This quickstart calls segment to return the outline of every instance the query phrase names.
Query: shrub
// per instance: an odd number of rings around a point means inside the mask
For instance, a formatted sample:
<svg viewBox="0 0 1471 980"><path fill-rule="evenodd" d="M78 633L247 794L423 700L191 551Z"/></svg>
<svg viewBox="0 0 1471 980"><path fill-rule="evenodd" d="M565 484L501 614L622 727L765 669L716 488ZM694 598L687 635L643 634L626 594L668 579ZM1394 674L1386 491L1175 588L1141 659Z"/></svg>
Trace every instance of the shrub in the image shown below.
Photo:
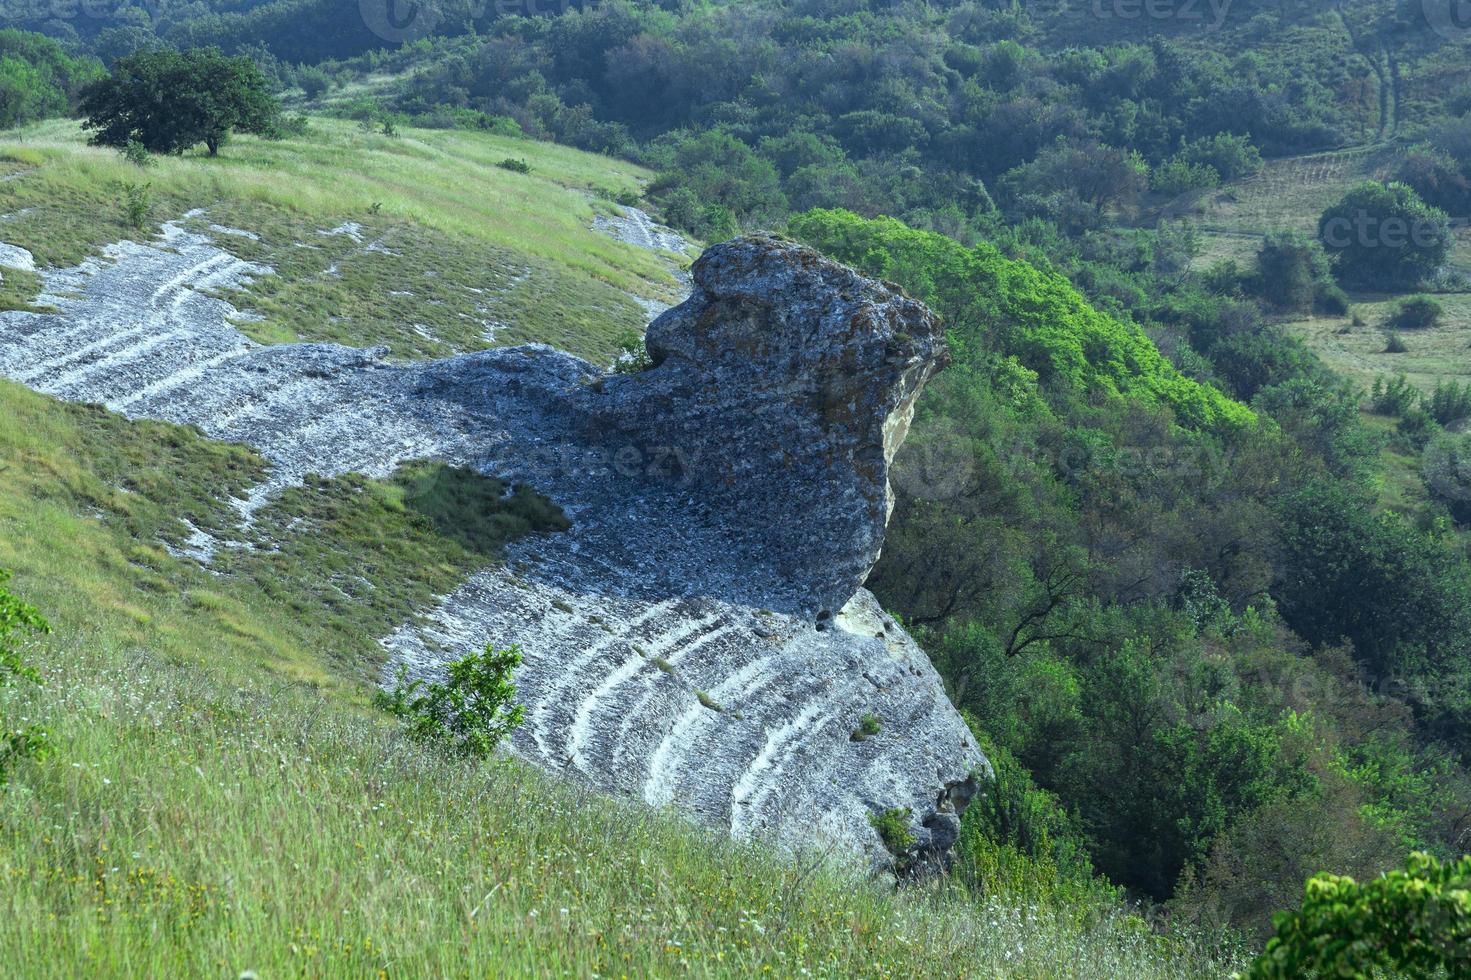
<svg viewBox="0 0 1471 980"><path fill-rule="evenodd" d="M850 740L857 742L864 741L879 734L881 730L881 720L876 714L866 713L860 719L858 727L851 733Z"/></svg>
<svg viewBox="0 0 1471 980"><path fill-rule="evenodd" d="M1280 309L1305 310L1312 306L1328 282L1328 262L1320 244L1298 234L1287 232L1268 235L1258 253L1260 292L1267 301ZM1348 304L1344 296L1344 308Z"/></svg>
<svg viewBox="0 0 1471 980"><path fill-rule="evenodd" d="M1371 409L1375 414L1386 415L1403 416L1418 403L1421 397L1419 391L1407 381L1404 375L1398 375L1387 382L1383 377L1376 377L1370 391Z"/></svg>
<svg viewBox="0 0 1471 980"><path fill-rule="evenodd" d="M1426 409L1436 422L1443 426L1448 426L1455 422L1471 418L1471 386L1452 381L1437 383L1435 388L1425 402Z"/></svg>
<svg viewBox="0 0 1471 980"><path fill-rule="evenodd" d="M39 672L22 658L15 645L17 637L49 633L49 626L36 609L9 593L4 587L9 578L9 572L0 569L0 689L10 687L19 682L38 684L42 682ZM8 773L15 763L26 758L43 758L47 750L46 731L39 725L12 728L9 721L0 714L0 787L8 781Z"/></svg>
<svg viewBox="0 0 1471 980"><path fill-rule="evenodd" d="M1324 283L1319 286L1314 305L1317 312L1327 315L1336 316L1347 316L1351 306L1348 295L1337 285L1330 283Z"/></svg>
<svg viewBox="0 0 1471 980"><path fill-rule="evenodd" d="M1215 169L1207 164L1192 164L1178 158L1172 158L1154 169L1150 178L1151 189L1157 192L1172 196L1183 194L1194 190L1218 187L1221 179Z"/></svg>
<svg viewBox="0 0 1471 980"><path fill-rule="evenodd" d="M517 173L524 174L530 173L532 169L530 165L523 159L505 158L496 165L500 168Z"/></svg>
<svg viewBox="0 0 1471 980"><path fill-rule="evenodd" d="M1437 325L1444 311L1443 306L1437 301L1428 297L1418 296L1402 300L1387 321L1388 325L1399 330L1427 329Z"/></svg>
<svg viewBox="0 0 1471 980"><path fill-rule="evenodd" d="M153 198L150 184L139 184L124 181L121 185L121 207L126 225L136 230L144 229L152 208Z"/></svg>
<svg viewBox="0 0 1471 980"><path fill-rule="evenodd" d="M644 336L637 331L629 330L620 335L617 342L619 352L615 359L613 366L614 371L621 374L636 374L651 368L653 363L645 344Z"/></svg>
<svg viewBox="0 0 1471 980"><path fill-rule="evenodd" d="M146 167L151 165L153 161L146 147L139 140L131 140L119 151L128 162L140 167Z"/></svg>
<svg viewBox="0 0 1471 980"><path fill-rule="evenodd" d="M890 808L877 813L870 813L867 818L879 835L886 849L897 857L907 851L916 841L915 836L910 832L908 823L912 812L909 808Z"/></svg>
<svg viewBox="0 0 1471 980"><path fill-rule="evenodd" d="M1404 442L1418 451L1435 433L1439 427L1429 412L1422 407L1416 406L1406 410L1396 426L1396 433Z"/></svg>
<svg viewBox="0 0 1471 980"><path fill-rule="evenodd" d="M1471 973L1471 855L1443 865L1429 854L1413 853L1403 868L1361 884L1348 877L1322 873L1307 881L1302 908L1275 917L1276 933L1247 975L1255 980L1312 976L1365 977L1385 972L1415 976L1465 976Z"/></svg>
<svg viewBox="0 0 1471 980"><path fill-rule="evenodd" d="M1383 353L1392 354L1406 353L1408 348L1401 337L1396 333L1391 332L1386 334L1386 346Z"/></svg>
<svg viewBox="0 0 1471 980"><path fill-rule="evenodd" d="M515 702L516 690L510 676L522 659L518 646L499 650L487 645L484 651L449 663L446 683L425 683L421 678L409 682L406 669L401 667L394 692L379 692L376 703L404 722L408 736L415 741L442 745L459 755L480 759L487 758L502 739L521 723L525 710Z"/></svg>
<svg viewBox="0 0 1471 980"><path fill-rule="evenodd" d="M1421 463L1422 480L1429 496L1444 505L1454 519L1463 524L1471 522L1471 437L1461 433L1440 431L1427 433L1424 441L1424 453Z"/></svg>
<svg viewBox="0 0 1471 980"><path fill-rule="evenodd" d="M297 84L302 88L306 98L310 100L316 100L331 87L331 79L323 69L313 66L300 68L296 75Z"/></svg>
<svg viewBox="0 0 1471 980"><path fill-rule="evenodd" d="M1219 133L1213 136L1197 139L1188 144L1180 153L1180 158L1193 165L1211 167L1224 182L1250 176L1260 171L1263 165L1262 155L1248 138L1227 133Z"/></svg>

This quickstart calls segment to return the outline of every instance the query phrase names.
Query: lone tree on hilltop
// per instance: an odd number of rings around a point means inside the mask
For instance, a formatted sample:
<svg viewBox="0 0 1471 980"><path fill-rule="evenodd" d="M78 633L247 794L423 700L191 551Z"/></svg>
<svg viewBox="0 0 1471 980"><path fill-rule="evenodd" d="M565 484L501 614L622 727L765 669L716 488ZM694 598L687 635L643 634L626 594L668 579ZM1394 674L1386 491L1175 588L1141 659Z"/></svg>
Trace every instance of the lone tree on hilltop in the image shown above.
<svg viewBox="0 0 1471 980"><path fill-rule="evenodd" d="M85 128L96 130L92 144L122 148L135 140L154 153L179 153L202 142L215 157L232 130L267 135L274 133L281 108L264 75L248 57L225 57L217 47L184 51L142 51L117 61L110 76L85 88L79 106L86 119Z"/></svg>

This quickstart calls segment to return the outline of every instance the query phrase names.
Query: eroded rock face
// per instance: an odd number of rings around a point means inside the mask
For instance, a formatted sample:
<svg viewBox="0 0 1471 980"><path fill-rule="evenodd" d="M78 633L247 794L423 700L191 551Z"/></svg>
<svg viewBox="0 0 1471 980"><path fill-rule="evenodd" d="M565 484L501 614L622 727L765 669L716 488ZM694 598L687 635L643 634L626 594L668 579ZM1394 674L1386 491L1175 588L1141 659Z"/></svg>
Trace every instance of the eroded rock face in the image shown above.
<svg viewBox="0 0 1471 980"><path fill-rule="evenodd" d="M0 313L0 374L64 399L102 403L127 415L198 425L208 436L251 444L274 465L267 481L240 504L242 517L309 473L387 475L400 460L433 457L532 485L562 505L575 524L569 532L517 542L504 566L488 567L385 639L387 681L402 664L421 677L486 644L521 644L525 661L515 677L527 717L510 745L523 758L733 832L890 861L868 815L896 808L908 809L914 859L943 859L985 760L922 651L858 584L881 544L888 460L901 437L914 394L940 358L934 322L916 305L786 242L747 240L712 249L698 269L696 297L658 322L650 340L662 363L646 376L613 379L586 362L540 345L494 350L422 364L390 364L379 353L328 345L260 346L230 326L242 313L207 292L223 284L242 284L272 271L237 261L206 238L169 224L159 242L117 244L100 260L42 273L53 314ZM659 445L681 447L706 468L679 479ZM776 452L787 437L812 439L815 451L790 463ZM880 720L879 734L855 741L865 714ZM207 560L213 544L203 540L192 552ZM726 461L744 444L760 451Z"/></svg>
<svg viewBox="0 0 1471 980"><path fill-rule="evenodd" d="M942 329L933 314L921 304L801 246L775 238L751 237L712 247L694 264L692 297L653 322L645 340L655 368L610 382L596 417L607 428L664 451L674 477L697 486L718 505L732 531L757 543L783 576L799 585L799 610L826 621L854 595L877 560L892 502L888 474L894 453L905 437L921 387L946 360Z"/></svg>

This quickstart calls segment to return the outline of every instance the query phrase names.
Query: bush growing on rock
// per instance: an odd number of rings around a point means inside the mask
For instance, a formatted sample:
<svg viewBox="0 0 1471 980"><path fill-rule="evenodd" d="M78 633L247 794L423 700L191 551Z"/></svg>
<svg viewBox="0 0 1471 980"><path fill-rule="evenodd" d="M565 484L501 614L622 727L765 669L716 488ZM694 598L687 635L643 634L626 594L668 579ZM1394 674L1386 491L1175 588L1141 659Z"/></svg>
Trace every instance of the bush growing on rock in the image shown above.
<svg viewBox="0 0 1471 980"><path fill-rule="evenodd" d="M909 829L908 823L912 810L900 807L869 814L869 821L879 835L886 849L896 857L901 855L913 845L916 839Z"/></svg>

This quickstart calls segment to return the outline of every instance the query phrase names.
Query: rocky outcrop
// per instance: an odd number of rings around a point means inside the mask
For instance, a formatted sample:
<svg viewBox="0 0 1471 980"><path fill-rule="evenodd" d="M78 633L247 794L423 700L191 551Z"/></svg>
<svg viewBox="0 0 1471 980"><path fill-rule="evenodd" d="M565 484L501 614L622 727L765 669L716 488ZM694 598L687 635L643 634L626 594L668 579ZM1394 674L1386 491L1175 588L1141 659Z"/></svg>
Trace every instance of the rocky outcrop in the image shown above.
<svg viewBox="0 0 1471 980"><path fill-rule="evenodd" d="M772 238L747 238L712 248L694 264L692 297L653 322L645 338L653 369L608 383L597 421L665 454L672 478L698 486L720 510L731 532L749 539L770 557L779 574L800 586L799 609L826 621L854 595L877 560L892 503L888 475L895 451L904 440L920 389L945 359L943 333L937 319L921 304L795 244Z"/></svg>
<svg viewBox="0 0 1471 980"><path fill-rule="evenodd" d="M119 243L101 260L42 274L52 314L0 313L0 374L65 399L99 402L125 414L198 425L207 435L254 445L274 466L268 481L240 504L244 520L265 498L309 473L386 475L401 460L431 456L532 485L561 504L575 524L570 531L517 544L503 567L487 568L384 640L387 678L402 664L421 676L486 643L521 645L525 659L515 678L528 716L511 743L521 757L737 833L890 860L868 816L903 809L917 842L908 858L940 858L956 837L959 815L987 764L924 655L859 585L881 544L889 464L920 386L942 357L934 322L919 305L795 246L771 239L744 240L712 249L696 268L696 294L650 330L658 367L625 379L544 346L494 350L423 364L388 364L379 353L325 345L255 345L229 324L242 314L204 290L272 273L234 259L207 238L167 224L160 243ZM786 438L808 439L789 458L778 451ZM867 715L880 730L856 739Z"/></svg>

